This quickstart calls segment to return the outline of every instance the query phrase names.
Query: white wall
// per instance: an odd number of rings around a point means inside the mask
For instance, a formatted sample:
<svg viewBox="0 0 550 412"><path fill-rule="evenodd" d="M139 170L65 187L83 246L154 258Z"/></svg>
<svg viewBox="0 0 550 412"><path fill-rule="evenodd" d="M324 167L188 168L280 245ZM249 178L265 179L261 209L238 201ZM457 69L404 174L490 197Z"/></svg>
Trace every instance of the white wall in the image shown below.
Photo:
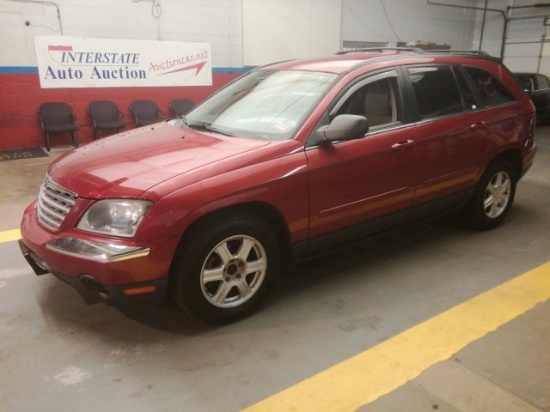
<svg viewBox="0 0 550 412"><path fill-rule="evenodd" d="M242 67L242 0L157 0L161 7L153 9L153 2L148 0L53 0L52 2L0 0L0 66L36 66L33 41L34 35L54 35L63 34L69 36L112 38L149 39L210 42L212 46L213 62L214 67ZM57 9L51 3L59 5L60 20L57 16ZM24 25L27 20L30 26Z"/></svg>
<svg viewBox="0 0 550 412"><path fill-rule="evenodd" d="M460 8L430 5L427 0L49 0L0 0L0 67L13 66L19 67L36 66L33 36L62 34L73 36L191 41L206 41L212 43L213 67L238 67L294 58L331 54L342 48L343 41L355 41L393 43L423 40L448 44L457 49L478 49L482 22L482 12ZM541 42L547 42L548 30L541 22L550 14L550 8L514 9L510 14L505 61L512 70L538 70L550 74L550 46L541 47ZM500 13L487 12L481 48L493 55L500 55L504 19ZM488 0L489 9L507 10L508 6L533 5L533 0ZM486 0L429 0L464 7L483 7Z"/></svg>
<svg viewBox="0 0 550 412"><path fill-rule="evenodd" d="M405 42L428 41L450 45L455 49L472 49L476 11L429 5L426 0L342 0L343 5L342 14L342 37L344 41L382 42L394 44L398 42ZM478 1L472 0L456 1L453 4L468 5L476 5Z"/></svg>
<svg viewBox="0 0 550 412"><path fill-rule="evenodd" d="M536 72L540 71L540 67L547 58L538 57L541 52L541 39L546 30L541 21L539 27L533 27L532 22L518 21L510 21L508 29L508 33L505 51L505 61L508 67L513 71L527 71Z"/></svg>
<svg viewBox="0 0 550 412"><path fill-rule="evenodd" d="M340 48L341 0L243 0L244 50L244 65L254 66L287 59L325 55L337 52Z"/></svg>
<svg viewBox="0 0 550 412"><path fill-rule="evenodd" d="M519 0L489 0L487 5L489 9L500 10L504 12L504 16L500 13L489 11L485 22L482 49L492 54L500 56L502 45L502 39L504 31L504 21L508 20L504 51L504 63L513 71L528 71L544 73L550 75L550 48L547 43L550 39L550 34L547 27L543 25L545 17L550 17L550 7L530 7L536 3L540 4L549 3L545 1ZM481 13L478 13L478 21L474 38L478 39L482 25ZM479 6L483 8L485 1L479 1Z"/></svg>
<svg viewBox="0 0 550 412"><path fill-rule="evenodd" d="M0 66L36 66L33 42L34 36L63 34L68 36L193 41L211 42L214 67L241 67L247 65L257 65L279 60L333 53L339 49L340 40L341 0L155 0L160 7L155 7L152 0L57 0L41 2L37 0L0 0Z"/></svg>
<svg viewBox="0 0 550 412"><path fill-rule="evenodd" d="M456 48L471 48L473 23L470 12L431 6L424 0L157 0L88 0L0 0L0 66L36 66L33 42L34 35L62 34L72 36L193 41L206 41L212 43L213 67L238 67L294 58L331 54L341 49L343 40L378 41L386 42L428 40L450 44Z"/></svg>
<svg viewBox="0 0 550 412"><path fill-rule="evenodd" d="M514 9L510 11L505 54L505 62L511 70L518 71L528 71L539 72L550 75L550 50L546 42L550 40L548 30L548 26L544 26L544 21L546 17L550 17L550 7L541 8L537 7L523 7L526 6L531 6L535 3L545 3L543 2L535 2L524 0L517 0L513 2Z"/></svg>
<svg viewBox="0 0 550 412"><path fill-rule="evenodd" d="M489 0L487 3L487 11L485 14L485 20L483 23L483 11L478 11L473 38L473 48L482 50L492 55L500 57L502 45L502 39L505 19L503 13L508 5L508 1L498 0ZM479 0L477 7L481 8L485 7L485 0ZM492 10L498 10L498 12Z"/></svg>

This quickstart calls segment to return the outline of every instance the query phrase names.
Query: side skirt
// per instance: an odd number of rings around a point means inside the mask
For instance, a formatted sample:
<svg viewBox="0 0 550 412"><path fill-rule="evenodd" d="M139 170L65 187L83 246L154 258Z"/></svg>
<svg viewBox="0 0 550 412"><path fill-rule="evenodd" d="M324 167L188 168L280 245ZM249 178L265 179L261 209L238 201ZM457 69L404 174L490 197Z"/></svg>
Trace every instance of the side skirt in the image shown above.
<svg viewBox="0 0 550 412"><path fill-rule="evenodd" d="M467 205L474 194L475 188L470 189L423 204L415 206L409 209L364 222L363 223L292 245L293 259L294 264L329 253L336 253L360 242L367 241L399 230L409 225L441 216L460 209Z"/></svg>

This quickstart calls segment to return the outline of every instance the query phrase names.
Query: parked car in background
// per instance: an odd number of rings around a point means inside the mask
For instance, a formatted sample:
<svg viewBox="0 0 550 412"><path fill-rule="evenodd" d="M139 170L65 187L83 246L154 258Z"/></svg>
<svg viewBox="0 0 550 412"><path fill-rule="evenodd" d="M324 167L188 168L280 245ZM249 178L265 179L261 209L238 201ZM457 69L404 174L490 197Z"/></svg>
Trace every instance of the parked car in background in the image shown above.
<svg viewBox="0 0 550 412"><path fill-rule="evenodd" d="M139 128L90 143L65 154L50 164L36 200L25 210L21 225L20 249L37 274L51 273L77 288L81 293L110 303L159 302L170 296L180 308L203 321L224 323L239 319L257 308L283 268L292 263L331 252L334 248L420 220L460 208L467 222L478 229L493 229L502 223L512 206L517 182L531 166L536 152L533 104L500 60L480 53L377 49L342 53L328 57L282 62L251 70L204 101L184 117Z"/></svg>
<svg viewBox="0 0 550 412"><path fill-rule="evenodd" d="M523 72L521 73L514 73L514 76L518 81L524 90L533 102L536 108L537 120L541 123L546 124L550 124L550 79L545 75L538 73L531 73Z"/></svg>

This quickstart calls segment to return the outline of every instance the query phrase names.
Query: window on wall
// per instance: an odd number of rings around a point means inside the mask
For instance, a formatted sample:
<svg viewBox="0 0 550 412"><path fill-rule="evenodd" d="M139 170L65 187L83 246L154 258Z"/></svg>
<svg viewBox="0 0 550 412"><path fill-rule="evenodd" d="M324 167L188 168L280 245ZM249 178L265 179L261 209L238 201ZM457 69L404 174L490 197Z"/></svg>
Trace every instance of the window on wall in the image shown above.
<svg viewBox="0 0 550 412"><path fill-rule="evenodd" d="M504 87L500 81L487 71L478 68L466 67L466 71L471 78L483 103L487 107L494 106L511 102L516 100L514 96Z"/></svg>
<svg viewBox="0 0 550 412"><path fill-rule="evenodd" d="M456 80L450 66L440 66L438 67L416 67L407 69L410 79L412 83L418 106L419 113L422 119L430 118L458 113L464 111L463 98Z"/></svg>

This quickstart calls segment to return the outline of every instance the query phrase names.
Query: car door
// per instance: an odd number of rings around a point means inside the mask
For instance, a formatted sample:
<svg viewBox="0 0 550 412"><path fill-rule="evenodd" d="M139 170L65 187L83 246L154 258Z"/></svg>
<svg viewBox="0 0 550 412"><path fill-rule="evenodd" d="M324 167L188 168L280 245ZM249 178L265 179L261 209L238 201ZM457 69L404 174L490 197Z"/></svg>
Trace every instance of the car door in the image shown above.
<svg viewBox="0 0 550 412"><path fill-rule="evenodd" d="M448 65L426 65L405 68L406 78L412 90L412 96L416 104L411 103L411 108L416 107L417 122L412 139L415 141L411 160L413 162L416 185L414 208L411 218L416 219L431 215L452 207L460 201L465 194L467 189L473 187L478 176L480 166L488 144L485 112L478 102L466 79L459 70Z"/></svg>
<svg viewBox="0 0 550 412"><path fill-rule="evenodd" d="M535 88L531 91L530 96L537 110L537 114L541 120L548 122L548 119L550 115L550 83L549 79L545 76L540 74L535 74Z"/></svg>
<svg viewBox="0 0 550 412"><path fill-rule="evenodd" d="M308 144L306 155L309 166L310 237L319 240L310 244L314 248L322 248L324 235L332 234L342 241L364 236L404 222L414 194L411 166L409 159L410 143L409 135L411 126L403 122L403 97L401 91L402 80L396 70L389 70L363 79L352 85L325 116L324 125L340 114L353 114L367 117L370 124L369 132L359 139L337 142L327 145ZM332 240L326 244L333 244Z"/></svg>

